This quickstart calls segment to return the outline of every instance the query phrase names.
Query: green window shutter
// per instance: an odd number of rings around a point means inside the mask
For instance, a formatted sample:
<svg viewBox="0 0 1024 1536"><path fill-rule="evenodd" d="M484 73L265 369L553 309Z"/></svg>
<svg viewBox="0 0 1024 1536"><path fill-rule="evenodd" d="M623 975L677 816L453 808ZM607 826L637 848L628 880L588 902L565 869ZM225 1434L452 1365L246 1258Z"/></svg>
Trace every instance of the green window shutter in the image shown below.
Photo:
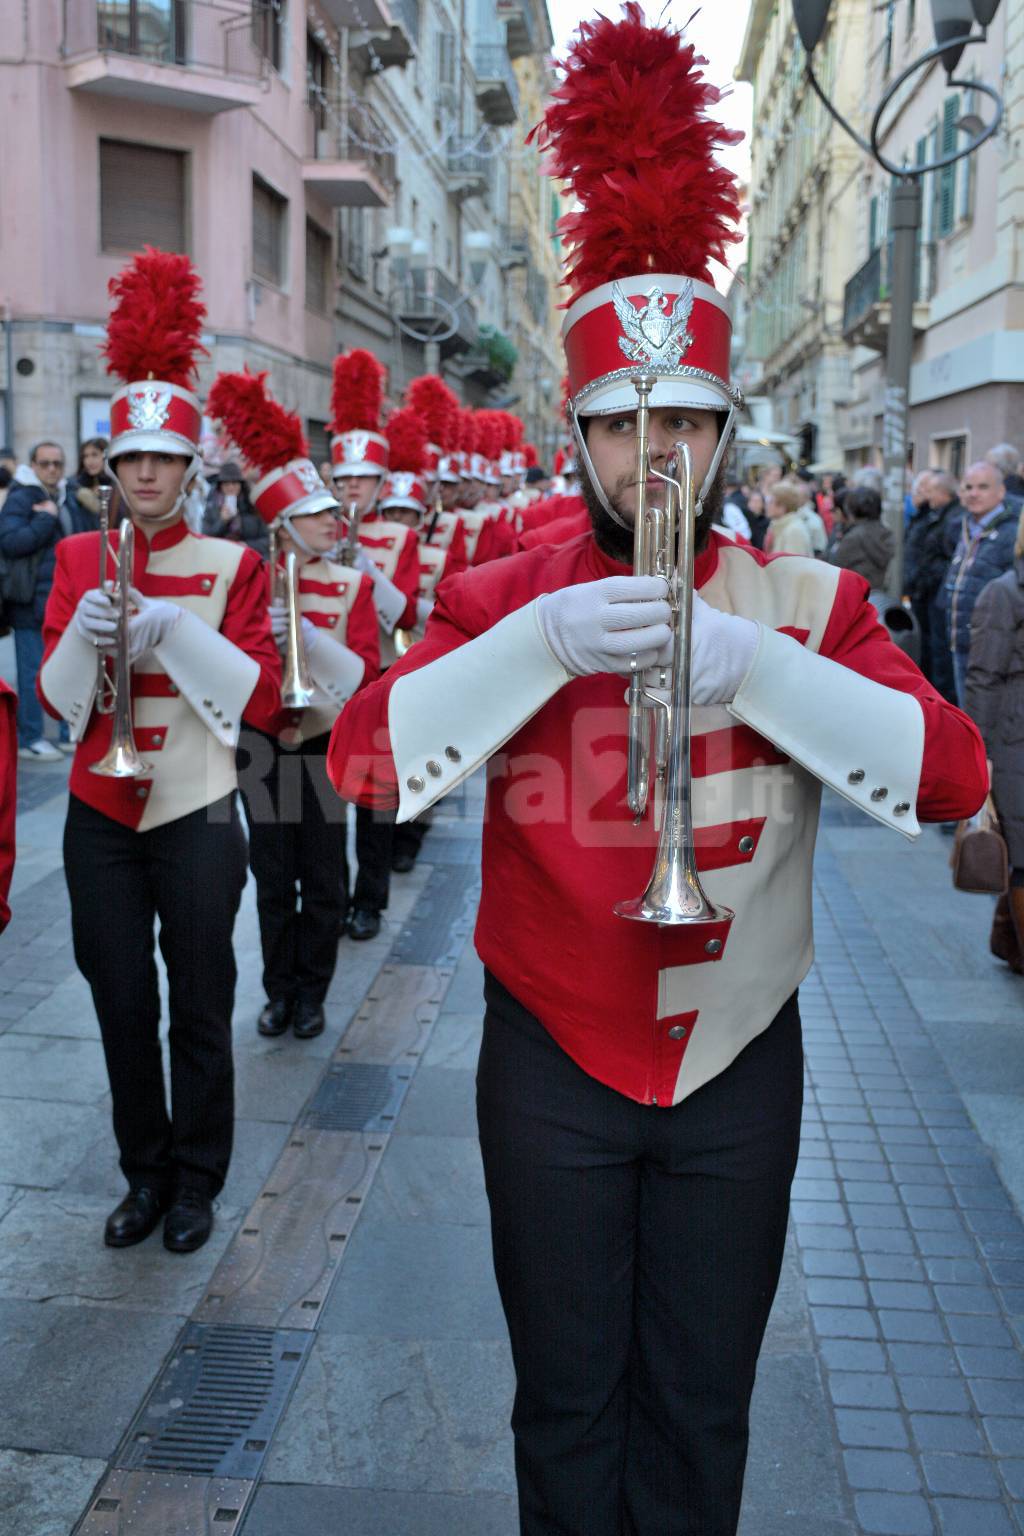
<svg viewBox="0 0 1024 1536"><path fill-rule="evenodd" d="M956 217L956 165L946 166L940 173L939 200L939 221L938 234L940 238L948 235L953 231ZM959 116L960 99L958 94L947 98L944 104L941 137L941 154L949 154L956 146L956 122Z"/></svg>

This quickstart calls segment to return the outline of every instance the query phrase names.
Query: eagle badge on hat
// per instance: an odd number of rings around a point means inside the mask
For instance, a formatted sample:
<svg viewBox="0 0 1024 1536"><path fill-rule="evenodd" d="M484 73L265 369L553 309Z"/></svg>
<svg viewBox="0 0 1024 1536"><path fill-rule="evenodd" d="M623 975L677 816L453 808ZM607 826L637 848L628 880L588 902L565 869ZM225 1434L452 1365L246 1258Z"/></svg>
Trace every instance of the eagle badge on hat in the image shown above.
<svg viewBox="0 0 1024 1536"><path fill-rule="evenodd" d="M158 431L164 427L170 413L172 394L171 389L161 384L146 384L129 392L128 401L128 414L130 425L140 431Z"/></svg>
<svg viewBox="0 0 1024 1536"><path fill-rule="evenodd" d="M668 300L662 288L656 285L643 296L647 301L645 307L639 310L627 299L618 282L612 284L612 294L616 313L624 334L619 339L619 348L630 362L665 367L678 366L694 339L687 328L694 304L694 288L692 280L686 280L676 298L671 315L666 314Z"/></svg>

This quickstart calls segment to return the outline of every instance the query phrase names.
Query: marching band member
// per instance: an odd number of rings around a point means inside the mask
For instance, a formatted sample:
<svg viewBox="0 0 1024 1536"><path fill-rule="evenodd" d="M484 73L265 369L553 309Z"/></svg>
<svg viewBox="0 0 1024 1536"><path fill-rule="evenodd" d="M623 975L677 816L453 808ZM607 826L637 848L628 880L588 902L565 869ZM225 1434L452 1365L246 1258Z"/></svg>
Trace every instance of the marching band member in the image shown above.
<svg viewBox="0 0 1024 1536"><path fill-rule="evenodd" d="M282 705L269 730L246 730L240 744L249 756L239 775L249 828L249 858L256 883L266 1001L256 1024L260 1034L273 1037L292 1029L297 1039L313 1039L325 1028L324 1001L334 973L348 890L345 809L330 797L325 762L329 733L344 702L379 672L378 628L371 578L330 558L338 542L338 505L311 462L300 420L268 396L262 375L220 375L211 391L206 410L261 475L252 492L253 508L270 529L273 561L269 576L269 617L274 638L285 657Z"/></svg>
<svg viewBox="0 0 1024 1536"><path fill-rule="evenodd" d="M165 1211L163 1242L171 1251L190 1252L205 1243L212 1226L212 1204L228 1171L233 1129L232 1009L236 978L232 931L246 875L246 842L235 804L235 752L242 720L266 729L277 708L280 664L269 626L260 558L242 544L195 535L183 519L186 497L199 468L200 405L192 389L203 316L198 277L185 257L147 250L110 284L116 301L105 348L109 369L125 382L113 397L108 465L134 530L134 561L129 569L118 532L110 536L105 580L132 588L127 634L106 585L98 585L102 532L62 539L44 621L44 659L38 683L45 708L68 721L75 744L64 846L76 962L92 989L110 1079L114 1129L129 1193L105 1223L106 1245L122 1248L145 1239ZM169 981L170 1115L165 1107L154 920Z"/></svg>
<svg viewBox="0 0 1024 1536"><path fill-rule="evenodd" d="M459 403L453 391L436 375L426 375L411 381L406 391L406 404L423 418L428 436L428 452L426 464L427 488L432 507L420 531L420 558L422 583L424 545L445 551L444 573L452 574L468 566L464 528L456 510L458 497L459 477L452 458L458 425Z"/></svg>
<svg viewBox="0 0 1024 1536"><path fill-rule="evenodd" d="M734 1536L738 1523L755 1365L780 1269L801 1115L802 1061L796 990L811 963L811 866L822 782L895 831L916 837L919 820L960 819L982 803L987 783L983 747L972 723L937 694L879 624L863 579L807 558L767 556L711 532L739 396L728 382L730 323L708 267L735 236L737 184L713 154L731 135L707 114L720 94L701 77L692 47L628 3L624 20L583 22L545 119L540 148L569 200L570 302L563 325L576 435L593 529L566 544L491 563L444 584L422 639L386 678L349 703L333 732L328 771L342 793L413 816L488 762L483 884L475 942L486 967L484 1036L476 1088L496 1269L518 1377L513 1419L522 1536ZM627 679L653 668L692 688L694 737L681 773L691 779L696 854L713 906L707 920L670 925L626 920L614 908L646 886L659 842L660 788L637 822L627 806ZM664 507L661 473L676 462L692 456L697 542L694 594L631 567L637 506ZM686 738L677 709L671 743L677 759ZM692 639L676 614L692 607Z"/></svg>
<svg viewBox="0 0 1024 1536"><path fill-rule="evenodd" d="M418 539L414 530L380 518L375 507L388 466L388 440L379 427L383 403L383 368L370 352L356 349L335 359L332 396L333 434L331 444L334 478L350 530L346 551L357 569L372 578L374 603L378 614L381 665L388 666L395 656L394 631L415 628L419 572ZM346 930L352 939L363 942L376 936L389 898L394 826L394 813L356 806L356 847L357 867Z"/></svg>

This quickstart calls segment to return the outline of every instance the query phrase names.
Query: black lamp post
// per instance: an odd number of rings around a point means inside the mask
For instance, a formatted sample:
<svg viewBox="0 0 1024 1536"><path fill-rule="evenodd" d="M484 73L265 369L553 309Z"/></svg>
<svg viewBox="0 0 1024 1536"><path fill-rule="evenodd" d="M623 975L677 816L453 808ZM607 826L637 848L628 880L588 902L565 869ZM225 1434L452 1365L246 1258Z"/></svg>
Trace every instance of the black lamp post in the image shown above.
<svg viewBox="0 0 1024 1536"><path fill-rule="evenodd" d="M985 29L998 11L999 0L930 0L936 44L895 77L885 91L873 114L867 141L848 123L827 97L813 70L813 53L824 32L832 0L793 0L794 21L807 54L807 77L818 98L844 131L892 177L890 204L891 257L889 278L890 318L888 335L883 438L886 513L895 541L895 554L890 571L889 596L898 604L903 594L904 483L907 457L908 404L913 337L913 318L918 242L922 220L922 180L925 175L944 168L975 152L1000 126L1004 106L997 90L979 81L955 80L953 74L966 47L985 41ZM880 147L881 123L887 108L909 77L936 59L941 59L949 86L979 92L994 102L994 117L988 125L982 123L962 148L956 148L932 161L911 167L893 163ZM982 31L972 31L976 22Z"/></svg>

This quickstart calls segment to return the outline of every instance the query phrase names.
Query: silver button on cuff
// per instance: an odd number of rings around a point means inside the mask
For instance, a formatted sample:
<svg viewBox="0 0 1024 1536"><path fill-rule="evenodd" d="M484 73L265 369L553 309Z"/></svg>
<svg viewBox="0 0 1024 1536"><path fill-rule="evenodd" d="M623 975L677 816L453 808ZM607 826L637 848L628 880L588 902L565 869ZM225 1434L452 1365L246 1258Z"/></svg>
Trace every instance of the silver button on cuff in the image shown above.
<svg viewBox="0 0 1024 1536"><path fill-rule="evenodd" d="M213 704L213 700L207 698L202 701L203 707L207 709L211 709Z"/></svg>
<svg viewBox="0 0 1024 1536"><path fill-rule="evenodd" d="M461 752L456 747L448 745L445 749L445 755L447 759L453 763L459 763L462 758Z"/></svg>
<svg viewBox="0 0 1024 1536"><path fill-rule="evenodd" d="M212 588L212 582L208 579L203 579L201 583L201 588L203 592L209 592Z"/></svg>
<svg viewBox="0 0 1024 1536"><path fill-rule="evenodd" d="M739 840L738 847L739 851L745 854L750 853L754 850L755 844L753 836L746 835Z"/></svg>
<svg viewBox="0 0 1024 1536"><path fill-rule="evenodd" d="M716 938L712 938L705 945L705 951L708 955L715 956L721 953L723 946L723 940Z"/></svg>
<svg viewBox="0 0 1024 1536"><path fill-rule="evenodd" d="M426 765L427 772L432 777L436 778L441 776L443 771L440 763L434 760L429 760Z"/></svg>
<svg viewBox="0 0 1024 1536"><path fill-rule="evenodd" d="M911 810L910 802L902 801L896 804L893 808L893 815L899 817L906 815Z"/></svg>
<svg viewBox="0 0 1024 1536"><path fill-rule="evenodd" d="M874 802L878 803L884 801L887 797L888 791L887 787L881 786L872 790L870 798Z"/></svg>
<svg viewBox="0 0 1024 1536"><path fill-rule="evenodd" d="M864 769L855 769L848 774L848 783L852 785L858 785L863 782L865 775Z"/></svg>
<svg viewBox="0 0 1024 1536"><path fill-rule="evenodd" d="M145 786L141 786L136 790L137 798L144 799L148 797L149 789Z"/></svg>
<svg viewBox="0 0 1024 1536"><path fill-rule="evenodd" d="M669 1037L676 1040L680 1040L685 1038L687 1034L687 1030L686 1026L680 1025L676 1025L669 1028L668 1033Z"/></svg>
<svg viewBox="0 0 1024 1536"><path fill-rule="evenodd" d="M425 788L425 780L417 775L407 778L407 786L409 790L415 793L421 793Z"/></svg>

